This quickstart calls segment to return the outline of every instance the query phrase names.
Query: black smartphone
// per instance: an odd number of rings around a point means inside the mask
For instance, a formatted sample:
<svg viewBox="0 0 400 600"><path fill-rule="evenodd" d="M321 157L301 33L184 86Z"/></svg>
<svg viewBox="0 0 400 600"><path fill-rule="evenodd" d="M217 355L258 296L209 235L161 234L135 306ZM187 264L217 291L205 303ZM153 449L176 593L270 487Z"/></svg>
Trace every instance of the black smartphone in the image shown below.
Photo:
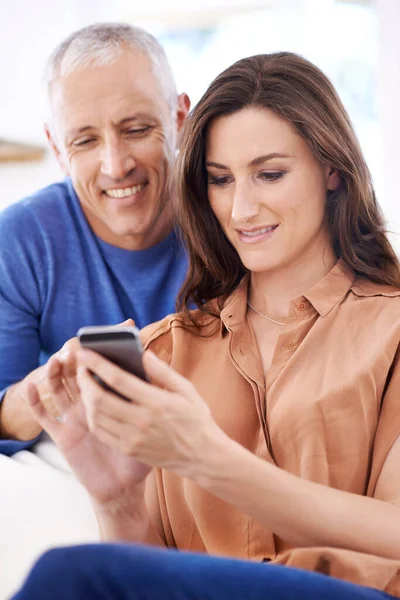
<svg viewBox="0 0 400 600"><path fill-rule="evenodd" d="M87 326L79 329L77 335L82 346L99 353L107 359L127 371L148 382L142 363L142 355L143 351L139 335L139 330L133 326ZM118 395L126 400L126 398L112 389L94 374L95 379L106 389Z"/></svg>

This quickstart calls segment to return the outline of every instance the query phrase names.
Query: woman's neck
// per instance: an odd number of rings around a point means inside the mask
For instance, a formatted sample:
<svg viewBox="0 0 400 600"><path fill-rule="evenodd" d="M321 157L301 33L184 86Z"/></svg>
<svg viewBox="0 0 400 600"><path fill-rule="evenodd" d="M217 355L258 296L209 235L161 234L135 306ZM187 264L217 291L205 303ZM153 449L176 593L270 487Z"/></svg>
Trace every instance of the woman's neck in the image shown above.
<svg viewBox="0 0 400 600"><path fill-rule="evenodd" d="M295 263L269 271L251 273L249 292L249 302L261 312L275 318L284 320L288 314L291 301L305 293L322 279L336 264L337 260L333 250L329 249L310 260L300 259Z"/></svg>

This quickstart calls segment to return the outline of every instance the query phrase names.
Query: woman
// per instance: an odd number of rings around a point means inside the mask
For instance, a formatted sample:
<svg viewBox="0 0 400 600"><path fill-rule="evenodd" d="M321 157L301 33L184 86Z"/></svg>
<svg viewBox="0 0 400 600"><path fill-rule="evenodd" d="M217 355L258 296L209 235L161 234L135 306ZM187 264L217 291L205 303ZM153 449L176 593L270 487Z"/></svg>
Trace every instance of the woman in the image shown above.
<svg viewBox="0 0 400 600"><path fill-rule="evenodd" d="M399 390L400 273L398 260L386 237L367 168L345 110L327 78L309 62L288 52L242 59L218 76L195 108L185 127L178 164L179 198L176 209L190 256L190 270L181 294L181 312L143 330L144 364L152 384L145 383L91 352L73 349L48 363L49 385L63 420L47 414L33 386L28 396L36 417L54 439L91 496L104 540L139 542L204 553L190 554L118 545L65 549L45 555L34 569L17 598L106 598L369 598L400 597L400 431ZM98 386L90 371L132 402L125 402ZM200 309L190 313L185 307L193 299Z"/></svg>

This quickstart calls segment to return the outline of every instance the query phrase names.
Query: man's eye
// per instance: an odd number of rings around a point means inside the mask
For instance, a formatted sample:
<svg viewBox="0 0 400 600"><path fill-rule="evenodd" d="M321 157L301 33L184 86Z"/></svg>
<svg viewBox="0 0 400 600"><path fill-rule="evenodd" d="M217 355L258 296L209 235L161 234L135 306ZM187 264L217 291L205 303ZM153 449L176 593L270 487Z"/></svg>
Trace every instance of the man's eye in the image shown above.
<svg viewBox="0 0 400 600"><path fill-rule="evenodd" d="M263 179L271 182L276 181L284 176L284 172L278 171L280 172L272 172L268 171L270 172L261 172L259 176Z"/></svg>
<svg viewBox="0 0 400 600"><path fill-rule="evenodd" d="M144 126L146 127L136 128L132 128L128 130L127 131L128 134L137 135L145 134L146 133L150 130L150 126Z"/></svg>
<svg viewBox="0 0 400 600"><path fill-rule="evenodd" d="M89 144L94 141L94 138L83 138L85 139L80 139L73 142L73 145L77 147L85 146Z"/></svg>
<svg viewBox="0 0 400 600"><path fill-rule="evenodd" d="M208 184L210 185L223 186L230 182L231 177L230 179L228 176L209 176L208 179Z"/></svg>

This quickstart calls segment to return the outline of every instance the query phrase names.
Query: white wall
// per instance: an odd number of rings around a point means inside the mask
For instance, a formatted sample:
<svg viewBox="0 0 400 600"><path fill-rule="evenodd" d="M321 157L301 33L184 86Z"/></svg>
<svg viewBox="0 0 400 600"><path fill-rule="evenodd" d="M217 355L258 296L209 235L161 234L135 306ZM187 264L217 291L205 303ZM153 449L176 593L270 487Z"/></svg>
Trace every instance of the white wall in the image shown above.
<svg viewBox="0 0 400 600"><path fill-rule="evenodd" d="M331 77L332 51L339 54L353 39L354 52L364 52L376 59L379 86L381 137L378 125L360 121L357 125L360 138L377 186L379 199L394 231L400 232L400 210L397 199L398 141L400 137L400 41L400 0L375 0L380 30L380 45L379 64L375 30L371 20L355 16L357 27L351 22L344 22L337 11L333 19L335 0L265 0L265 7L275 4L284 16L265 18L266 8L255 26L248 15L229 17L229 10L225 10L228 21L224 29L216 32L209 47L202 56L188 53L178 45L172 59L180 86L185 81L196 99L214 75L213 68L220 70L240 54L285 49L297 51L314 61ZM45 143L42 127L43 104L41 90L41 78L48 52L73 30L95 21L116 20L138 17L139 21L152 13L150 9L155 0L139 4L125 0L9 0L0 0L0 77L3 92L0 96L0 136ZM53 159L49 157L42 163L0 165L0 208L61 177L61 172ZM202 3L186 0L185 13L195 10L193 19L195 23ZM173 5L162 2L164 14ZM227 48L233 51L228 57ZM235 0L236 6L243 0ZM353 119L360 114L352 114ZM341 37L346 43L340 43Z"/></svg>
<svg viewBox="0 0 400 600"><path fill-rule="evenodd" d="M399 184L400 162L400 26L400 0L376 0L376 4L379 26L379 68L378 73L379 109L383 146L382 158L384 178L383 187L385 200L384 205L390 228L394 231L393 241L398 251L400 251L400 203Z"/></svg>
<svg viewBox="0 0 400 600"><path fill-rule="evenodd" d="M43 131L44 106L41 82L46 59L49 53L63 38L76 29L95 21L118 19L120 8L117 0L110 2L105 0L0 0L0 71L1 91L0 98L0 137L46 144ZM28 163L0 163L0 209L37 189L63 176L61 171L53 158L49 154L45 161Z"/></svg>

